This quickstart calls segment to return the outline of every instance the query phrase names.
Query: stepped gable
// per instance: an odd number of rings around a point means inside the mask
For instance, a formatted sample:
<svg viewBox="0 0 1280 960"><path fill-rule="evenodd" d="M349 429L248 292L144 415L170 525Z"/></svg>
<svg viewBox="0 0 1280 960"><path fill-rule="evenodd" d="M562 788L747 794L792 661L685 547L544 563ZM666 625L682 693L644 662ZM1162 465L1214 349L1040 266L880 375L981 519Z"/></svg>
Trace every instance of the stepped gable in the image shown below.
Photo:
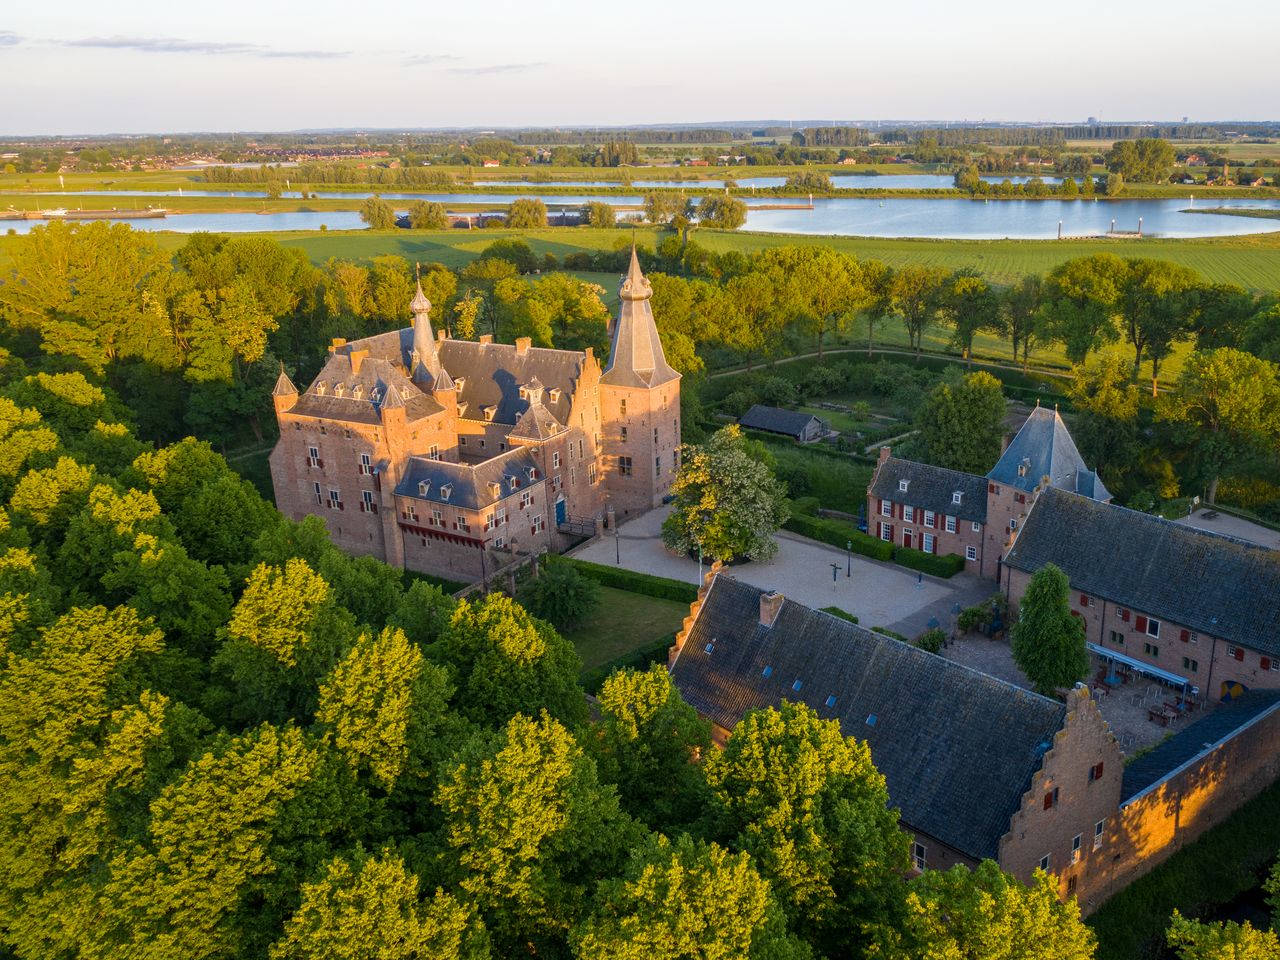
<svg viewBox="0 0 1280 960"><path fill-rule="evenodd" d="M357 423L375 424L381 421L380 412L387 398L388 388L393 387L403 401L407 420L411 422L440 413L445 409L435 400L425 394L406 377L398 363L370 356L361 358L354 369L349 345L330 355L323 368L309 387L301 395L291 412L296 415Z"/></svg>
<svg viewBox="0 0 1280 960"><path fill-rule="evenodd" d="M1045 476L1049 477L1053 487L1078 493L1100 501L1110 500L1111 496L1098 476L1087 467L1058 411L1036 406L986 478L992 481L1027 492L1033 491Z"/></svg>
<svg viewBox="0 0 1280 960"><path fill-rule="evenodd" d="M535 458L527 449L515 448L476 464L454 463L422 457L411 457L406 465L404 474L395 491L397 495L422 501L470 510L485 509L542 481Z"/></svg>
<svg viewBox="0 0 1280 960"><path fill-rule="evenodd" d="M496 407L492 422L514 425L529 406L528 400L521 396L521 388L536 378L545 385L544 406L560 423L567 423L572 406L573 395L586 360L586 352L447 339L439 343L440 359L458 387L458 404L465 405L466 419L481 420L485 407Z"/></svg>
<svg viewBox="0 0 1280 960"><path fill-rule="evenodd" d="M987 478L927 464L891 457L879 462L871 491L872 495L883 500L905 503L943 515L954 516L961 520L985 523L987 518ZM954 503L955 492L961 493L961 503ZM900 484L904 479L908 483L907 490L903 491Z"/></svg>
<svg viewBox="0 0 1280 960"><path fill-rule="evenodd" d="M845 735L868 741L876 768L885 776L891 801L906 824L975 859L996 858L999 844L1065 718L1064 705L833 616L784 599L770 627L761 624L761 600L766 592L721 574L713 580L670 670L684 699L719 726L730 730L748 710L776 705L784 699L807 703L821 718L838 720Z"/></svg>
<svg viewBox="0 0 1280 960"><path fill-rule="evenodd" d="M1073 589L1272 656L1280 655L1280 552L1247 542L1053 488L1042 490L1003 563L1030 574L1051 562L1065 572Z"/></svg>
<svg viewBox="0 0 1280 960"><path fill-rule="evenodd" d="M620 288L621 309L613 330L609 363L602 376L601 383L612 386L652 388L679 379L680 375L667 364L649 301L653 290L641 271L636 250L633 245L629 270Z"/></svg>

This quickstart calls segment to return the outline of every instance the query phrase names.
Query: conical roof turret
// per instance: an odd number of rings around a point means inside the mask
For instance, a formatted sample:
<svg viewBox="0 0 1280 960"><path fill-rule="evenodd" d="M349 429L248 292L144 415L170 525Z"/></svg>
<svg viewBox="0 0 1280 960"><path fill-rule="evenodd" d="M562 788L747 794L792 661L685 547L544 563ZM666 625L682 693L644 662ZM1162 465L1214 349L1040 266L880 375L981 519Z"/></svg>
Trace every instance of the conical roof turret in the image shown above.
<svg viewBox="0 0 1280 960"><path fill-rule="evenodd" d="M680 374L669 366L665 357L650 305L652 287L641 270L636 249L633 244L630 266L618 293L622 301L617 322L613 326L609 364L601 378L602 383L614 386L655 387L679 378Z"/></svg>
<svg viewBox="0 0 1280 960"><path fill-rule="evenodd" d="M297 396L298 390L286 373L282 362L281 361L279 374L271 395L278 397L287 396Z"/></svg>
<svg viewBox="0 0 1280 960"><path fill-rule="evenodd" d="M411 377L421 388L433 390L444 390L455 389L452 380L442 367L430 321L431 304L424 294L419 280L410 306L414 316L413 323L412 351L409 364Z"/></svg>

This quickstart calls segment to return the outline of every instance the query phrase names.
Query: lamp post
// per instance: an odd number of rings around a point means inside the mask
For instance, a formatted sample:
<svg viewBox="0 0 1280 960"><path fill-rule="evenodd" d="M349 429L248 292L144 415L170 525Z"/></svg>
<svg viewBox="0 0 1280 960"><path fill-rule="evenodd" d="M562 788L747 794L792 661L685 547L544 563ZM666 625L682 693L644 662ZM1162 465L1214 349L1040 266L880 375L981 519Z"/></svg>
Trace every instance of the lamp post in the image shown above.
<svg viewBox="0 0 1280 960"><path fill-rule="evenodd" d="M846 574L847 578L851 578L851 562L852 540L848 540L846 545L847 557L847 563Z"/></svg>

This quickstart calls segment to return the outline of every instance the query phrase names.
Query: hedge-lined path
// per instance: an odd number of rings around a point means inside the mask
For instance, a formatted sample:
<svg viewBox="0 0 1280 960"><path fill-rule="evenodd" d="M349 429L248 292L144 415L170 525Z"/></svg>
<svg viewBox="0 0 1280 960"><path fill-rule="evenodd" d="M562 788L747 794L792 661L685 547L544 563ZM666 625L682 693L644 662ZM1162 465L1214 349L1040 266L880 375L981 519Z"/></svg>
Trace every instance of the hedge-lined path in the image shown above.
<svg viewBox="0 0 1280 960"><path fill-rule="evenodd" d="M834 605L857 616L863 626L886 626L911 638L924 631L931 616L947 627L952 606L958 602L962 607L972 605L992 595L996 585L964 572L947 581L856 555L849 559L844 551L783 530L776 535L779 548L774 560L764 563L749 563L729 568L727 572L745 583L778 592L813 609ZM575 558L613 567L620 555L622 568L697 584L700 575L697 561L672 555L661 542L661 527L670 507L650 511L620 525L617 543L612 533L569 552ZM834 581L832 563L838 564Z"/></svg>

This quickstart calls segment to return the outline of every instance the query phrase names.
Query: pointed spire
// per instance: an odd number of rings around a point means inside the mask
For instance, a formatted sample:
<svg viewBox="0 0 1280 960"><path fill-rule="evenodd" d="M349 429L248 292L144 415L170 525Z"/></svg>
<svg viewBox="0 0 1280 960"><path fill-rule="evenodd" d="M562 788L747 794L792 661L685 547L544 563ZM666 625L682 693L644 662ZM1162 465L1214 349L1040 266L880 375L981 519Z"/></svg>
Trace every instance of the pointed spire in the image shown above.
<svg viewBox="0 0 1280 960"><path fill-rule="evenodd" d="M617 321L613 325L609 365L602 376L601 383L617 386L654 387L677 379L680 375L667 364L649 301L652 295L652 287L640 268L637 250L633 244L630 266L619 292L622 302Z"/></svg>
<svg viewBox="0 0 1280 960"><path fill-rule="evenodd" d="M415 273L416 289L415 294L411 302L410 307L415 317L421 313L429 313L431 306L430 301L426 298L421 286L420 277L420 264L415 263Z"/></svg>
<svg viewBox="0 0 1280 960"><path fill-rule="evenodd" d="M620 297L625 300L648 300L652 295L652 289L650 284L641 269L635 244L633 243L629 268L620 289Z"/></svg>
<svg viewBox="0 0 1280 960"><path fill-rule="evenodd" d="M388 384L379 410L395 409L404 407L404 402L400 393L394 384Z"/></svg>
<svg viewBox="0 0 1280 960"><path fill-rule="evenodd" d="M430 303L423 293L419 279L415 295L410 305L414 315L412 346L410 357L410 375L419 385L433 389L452 389L452 383L442 367L437 350L436 342L430 321Z"/></svg>
<svg viewBox="0 0 1280 960"><path fill-rule="evenodd" d="M286 373L283 362L281 360L279 375L272 392L272 396L296 396L298 392L296 387Z"/></svg>

